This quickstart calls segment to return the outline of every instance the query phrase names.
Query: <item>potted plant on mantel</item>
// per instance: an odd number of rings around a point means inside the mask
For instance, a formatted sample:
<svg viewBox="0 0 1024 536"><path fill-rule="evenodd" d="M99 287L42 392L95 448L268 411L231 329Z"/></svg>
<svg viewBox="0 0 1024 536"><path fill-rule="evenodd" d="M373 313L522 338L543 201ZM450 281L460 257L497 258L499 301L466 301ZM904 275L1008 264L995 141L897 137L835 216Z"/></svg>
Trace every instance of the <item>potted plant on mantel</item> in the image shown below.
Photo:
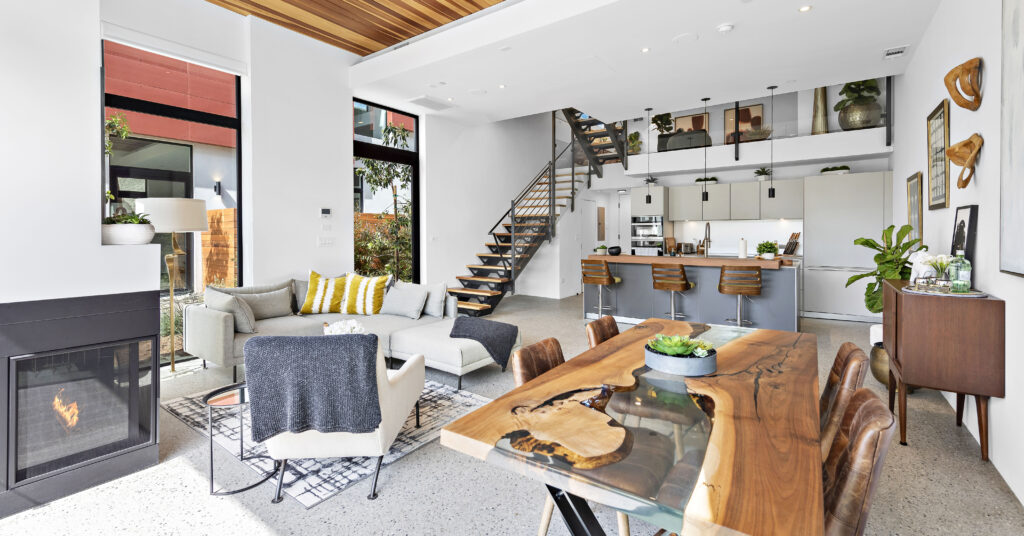
<svg viewBox="0 0 1024 536"><path fill-rule="evenodd" d="M758 244L757 250L758 255L764 259L769 260L773 260L778 252L778 245L772 241L765 241Z"/></svg>
<svg viewBox="0 0 1024 536"><path fill-rule="evenodd" d="M687 336L667 336L663 334L658 334L645 345L645 364L655 370L669 374L685 376L702 376L714 373L717 369L717 353L712 344L708 341L700 339L693 339Z"/></svg>
<svg viewBox="0 0 1024 536"><path fill-rule="evenodd" d="M876 127L880 124L882 112L881 108L876 99L881 94L877 80L870 79L845 84L839 93L845 98L836 103L833 109L839 113L838 119L841 127L844 131Z"/></svg>

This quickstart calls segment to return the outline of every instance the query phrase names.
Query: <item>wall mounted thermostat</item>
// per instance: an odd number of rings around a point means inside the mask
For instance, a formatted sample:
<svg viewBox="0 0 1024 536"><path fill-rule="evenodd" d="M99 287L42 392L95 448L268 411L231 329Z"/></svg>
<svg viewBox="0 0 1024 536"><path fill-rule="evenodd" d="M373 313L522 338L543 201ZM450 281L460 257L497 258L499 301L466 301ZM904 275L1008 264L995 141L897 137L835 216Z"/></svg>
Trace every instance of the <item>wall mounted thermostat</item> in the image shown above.
<svg viewBox="0 0 1024 536"><path fill-rule="evenodd" d="M320 210L320 214L322 218L327 218L331 217L331 212L332 212L330 208L321 208Z"/></svg>

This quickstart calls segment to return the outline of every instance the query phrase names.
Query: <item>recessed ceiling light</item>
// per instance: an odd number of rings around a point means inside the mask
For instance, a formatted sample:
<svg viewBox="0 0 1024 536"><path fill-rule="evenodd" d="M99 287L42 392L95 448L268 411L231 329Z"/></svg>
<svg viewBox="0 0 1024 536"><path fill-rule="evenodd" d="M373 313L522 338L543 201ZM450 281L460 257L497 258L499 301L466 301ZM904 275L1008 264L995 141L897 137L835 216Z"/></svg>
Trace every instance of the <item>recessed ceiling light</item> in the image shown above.
<svg viewBox="0 0 1024 536"><path fill-rule="evenodd" d="M453 97L449 97L448 96L447 101L451 102L455 100L454 99Z"/></svg>
<svg viewBox="0 0 1024 536"><path fill-rule="evenodd" d="M718 32L724 33L732 31L734 29L734 25L729 23L723 23L725 24L721 24L716 28Z"/></svg>
<svg viewBox="0 0 1024 536"><path fill-rule="evenodd" d="M499 84L498 87L500 89L505 89L506 87L506 85L504 84Z"/></svg>
<svg viewBox="0 0 1024 536"><path fill-rule="evenodd" d="M799 8L798 11L802 13L806 13L812 10L813 6L809 5L804 5Z"/></svg>
<svg viewBox="0 0 1024 536"><path fill-rule="evenodd" d="M643 53L645 54L649 52L651 48L645 47L641 49L641 53Z"/></svg>

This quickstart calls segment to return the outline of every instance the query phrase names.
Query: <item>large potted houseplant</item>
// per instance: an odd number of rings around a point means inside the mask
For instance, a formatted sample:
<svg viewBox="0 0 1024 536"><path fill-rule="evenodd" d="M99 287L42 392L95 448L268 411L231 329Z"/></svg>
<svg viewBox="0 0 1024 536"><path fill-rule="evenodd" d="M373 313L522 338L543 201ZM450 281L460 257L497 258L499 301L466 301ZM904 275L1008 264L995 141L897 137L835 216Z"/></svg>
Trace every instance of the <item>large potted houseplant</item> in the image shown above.
<svg viewBox="0 0 1024 536"><path fill-rule="evenodd" d="M148 215L125 211L126 210L120 207L114 215L104 218L101 228L102 245L140 245L150 243L155 235L155 228L148 219Z"/></svg>
<svg viewBox="0 0 1024 536"><path fill-rule="evenodd" d="M714 373L717 369L717 353L712 344L705 340L676 335L672 336L657 334L653 339L649 340L645 348L645 364L652 369L669 374L685 376L702 376Z"/></svg>
<svg viewBox="0 0 1024 536"><path fill-rule="evenodd" d="M909 257L916 250L927 250L927 246L922 245L915 249L921 243L920 239L905 240L914 228L910 225L903 225L893 237L895 226L891 225L882 232L882 243L870 238L858 238L854 240L854 244L866 247L877 252L874 256L874 261L877 266L875 270L850 277L846 284L846 288L861 279L872 277L876 280L869 282L865 291L865 306L871 313L881 313L883 308L883 294L882 285L885 279L909 279L912 271L911 264Z"/></svg>
<svg viewBox="0 0 1024 536"><path fill-rule="evenodd" d="M845 84L839 93L843 98L834 106L834 110L839 112L838 121L843 130L852 130L876 127L880 124L882 112L881 107L877 101L880 91L877 80L869 79Z"/></svg>
<svg viewBox="0 0 1024 536"><path fill-rule="evenodd" d="M659 133L658 137L657 150L659 152L665 151L667 147L667 143L669 139L673 134L673 127L671 113L664 113L662 114L658 114L651 117L651 123Z"/></svg>

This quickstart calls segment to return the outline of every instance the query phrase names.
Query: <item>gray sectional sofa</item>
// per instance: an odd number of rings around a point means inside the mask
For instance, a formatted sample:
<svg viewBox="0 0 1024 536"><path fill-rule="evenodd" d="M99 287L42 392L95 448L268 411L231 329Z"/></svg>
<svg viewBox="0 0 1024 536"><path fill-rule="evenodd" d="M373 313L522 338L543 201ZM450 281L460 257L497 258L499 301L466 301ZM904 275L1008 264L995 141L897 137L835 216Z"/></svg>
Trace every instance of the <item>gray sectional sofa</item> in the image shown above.
<svg viewBox="0 0 1024 536"><path fill-rule="evenodd" d="M236 367L244 363L242 350L246 341L254 336L271 335L315 336L323 334L323 324L352 319L361 323L367 331L378 336L381 351L385 357L405 360L416 354L424 354L425 366L458 376L458 385L461 389L461 376L495 362L480 343L472 340L449 337L457 311L456 297L446 298L444 317L437 317L424 315L417 319L386 314L369 315L329 314L296 315L307 292L308 282L303 280L289 280L273 285L215 289L226 294L242 297L251 294L262 294L288 288L292 294L292 314L255 320L255 333L237 333L232 313L212 309L203 304L188 305L184 311L184 351L219 366ZM521 346L521 333L517 336L516 349Z"/></svg>

